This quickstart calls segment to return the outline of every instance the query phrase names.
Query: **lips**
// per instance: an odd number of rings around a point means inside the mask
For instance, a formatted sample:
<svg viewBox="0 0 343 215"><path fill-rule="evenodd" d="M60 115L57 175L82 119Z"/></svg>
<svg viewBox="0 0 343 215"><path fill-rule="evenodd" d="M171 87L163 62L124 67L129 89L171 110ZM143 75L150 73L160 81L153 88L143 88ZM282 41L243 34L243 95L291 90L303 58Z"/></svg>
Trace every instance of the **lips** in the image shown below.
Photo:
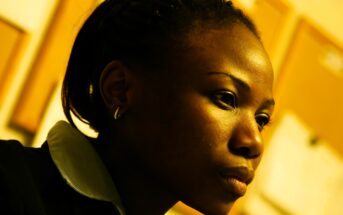
<svg viewBox="0 0 343 215"><path fill-rule="evenodd" d="M239 196L243 196L246 192L248 184L250 184L253 179L254 175L254 171L244 166L238 166L240 167L235 167L227 168L221 171L220 172L221 177L224 179L226 187L232 192L237 195Z"/></svg>

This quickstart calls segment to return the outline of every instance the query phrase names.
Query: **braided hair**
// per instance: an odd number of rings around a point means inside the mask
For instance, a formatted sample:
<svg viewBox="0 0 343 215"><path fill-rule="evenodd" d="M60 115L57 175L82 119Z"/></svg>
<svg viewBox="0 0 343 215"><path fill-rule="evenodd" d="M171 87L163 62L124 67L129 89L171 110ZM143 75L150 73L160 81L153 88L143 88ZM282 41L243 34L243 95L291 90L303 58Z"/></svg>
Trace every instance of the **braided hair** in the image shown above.
<svg viewBox="0 0 343 215"><path fill-rule="evenodd" d="M259 39L256 28L249 18L243 14L241 10L235 8L231 1L219 0L106 0L100 4L86 21L76 37L69 61L62 88L62 101L64 112L69 122L76 127L72 118L72 114L98 132L108 132L108 115L99 91L99 81L101 73L107 64L113 60L119 60L129 67L133 65L140 65L150 69L167 60L165 53L173 46L181 45L182 36L199 25L222 26L230 23L241 22Z"/></svg>

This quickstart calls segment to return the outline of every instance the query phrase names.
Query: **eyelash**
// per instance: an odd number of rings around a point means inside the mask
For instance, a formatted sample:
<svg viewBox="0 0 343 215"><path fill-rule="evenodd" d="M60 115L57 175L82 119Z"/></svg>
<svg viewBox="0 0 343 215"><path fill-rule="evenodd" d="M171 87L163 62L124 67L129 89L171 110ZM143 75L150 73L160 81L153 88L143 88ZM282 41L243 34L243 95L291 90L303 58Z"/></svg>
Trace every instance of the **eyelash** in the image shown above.
<svg viewBox="0 0 343 215"><path fill-rule="evenodd" d="M227 110L233 109L237 108L237 98L236 94L230 91L226 90L219 90L214 93L213 99L216 104L220 107ZM265 113L261 113L261 114L256 115L255 119L258 126L259 130L262 131L264 127L270 124L270 117L269 115Z"/></svg>
<svg viewBox="0 0 343 215"><path fill-rule="evenodd" d="M255 119L258 125L260 131L262 131L264 127L270 124L270 116L267 114L264 113L256 115Z"/></svg>
<svg viewBox="0 0 343 215"><path fill-rule="evenodd" d="M237 106L237 98L235 94L235 93L232 92L227 90L219 90L214 93L213 98L214 102L220 107L227 110L231 109L235 109Z"/></svg>

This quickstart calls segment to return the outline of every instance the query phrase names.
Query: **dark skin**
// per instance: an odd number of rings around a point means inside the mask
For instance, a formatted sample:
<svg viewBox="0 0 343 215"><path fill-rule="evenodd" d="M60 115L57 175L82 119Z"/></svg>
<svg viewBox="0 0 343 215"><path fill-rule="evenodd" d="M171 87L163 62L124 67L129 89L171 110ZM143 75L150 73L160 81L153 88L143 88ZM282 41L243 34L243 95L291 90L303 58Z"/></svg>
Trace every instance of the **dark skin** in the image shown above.
<svg viewBox="0 0 343 215"><path fill-rule="evenodd" d="M187 45L186 51L172 53L167 70L152 72L131 70L119 61L112 61L103 72L100 84L103 98L111 115L119 105L121 117L112 123L112 136L106 140L112 144L104 144L101 154L112 175L128 214L138 214L143 211L152 214L163 214L174 204L180 200L205 214L227 214L236 200L244 194L260 161L263 150L262 130L272 114L274 103L272 94L273 74L270 62L259 40L242 23L235 23L226 28L199 29L189 32L184 38Z"/></svg>

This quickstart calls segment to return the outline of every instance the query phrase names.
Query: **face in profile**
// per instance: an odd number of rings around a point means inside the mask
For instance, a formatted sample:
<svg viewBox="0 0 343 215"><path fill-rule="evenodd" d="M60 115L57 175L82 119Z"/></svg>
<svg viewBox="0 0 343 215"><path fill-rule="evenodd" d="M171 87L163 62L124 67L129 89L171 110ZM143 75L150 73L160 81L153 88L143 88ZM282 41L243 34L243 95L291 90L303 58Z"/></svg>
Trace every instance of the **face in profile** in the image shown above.
<svg viewBox="0 0 343 215"><path fill-rule="evenodd" d="M138 78L132 88L129 101L130 108L120 127L121 138L125 143L131 155L130 162L142 168L146 180L154 180L158 182L156 186L160 186L176 198L206 214L226 214L238 198L244 195L262 156L263 144L261 133L264 127L268 122L273 110L273 99L272 92L273 78L272 69L268 58L259 40L243 24L237 23L225 29L216 29L190 32L186 38L187 46L187 51L173 54L169 61L168 70Z"/></svg>

